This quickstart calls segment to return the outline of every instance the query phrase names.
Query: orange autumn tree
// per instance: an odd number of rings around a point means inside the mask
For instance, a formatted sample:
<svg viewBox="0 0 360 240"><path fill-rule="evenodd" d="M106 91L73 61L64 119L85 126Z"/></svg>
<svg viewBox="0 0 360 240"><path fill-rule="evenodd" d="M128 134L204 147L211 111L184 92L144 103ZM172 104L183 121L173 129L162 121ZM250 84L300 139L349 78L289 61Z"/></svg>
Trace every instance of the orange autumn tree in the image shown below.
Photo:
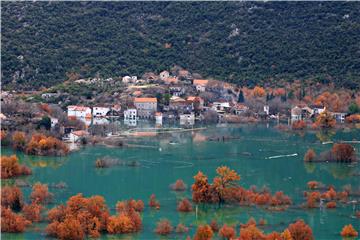
<svg viewBox="0 0 360 240"><path fill-rule="evenodd" d="M184 199L180 201L177 207L177 210L180 212L191 212L192 210L192 206L190 202L187 198L184 198Z"/></svg>
<svg viewBox="0 0 360 240"><path fill-rule="evenodd" d="M20 188L17 187L5 186L1 188L1 204L2 208L10 208L10 209L15 211L19 211L22 209L23 205L23 194Z"/></svg>
<svg viewBox="0 0 360 240"><path fill-rule="evenodd" d="M22 211L25 218L28 220L32 222L40 222L41 220L41 212L43 208L40 204L36 203L30 203L32 204L26 205L24 206Z"/></svg>
<svg viewBox="0 0 360 240"><path fill-rule="evenodd" d="M199 226L198 227L196 233L194 237L194 240L211 240L214 234L210 226L208 225L201 225Z"/></svg>
<svg viewBox="0 0 360 240"><path fill-rule="evenodd" d="M290 233L293 240L312 240L314 239L313 235L312 230L303 220L299 220L294 223L289 225L288 229Z"/></svg>
<svg viewBox="0 0 360 240"><path fill-rule="evenodd" d="M210 184L208 183L208 179L206 175L204 175L200 170L194 177L195 182L194 183L192 186L192 198L194 202L199 203L204 203L209 202L211 198L210 193Z"/></svg>
<svg viewBox="0 0 360 240"><path fill-rule="evenodd" d="M160 235L168 235L173 231L173 227L171 223L168 219L163 219L158 222L156 227L155 232Z"/></svg>
<svg viewBox="0 0 360 240"><path fill-rule="evenodd" d="M12 136L12 142L13 148L17 149L18 150L23 150L25 148L26 142L26 136L24 132L16 131Z"/></svg>
<svg viewBox="0 0 360 240"><path fill-rule="evenodd" d="M38 182L33 185L32 192L30 196L30 197L33 203L34 202L44 204L46 204L50 202L52 200L53 194L49 192L48 187L46 184L42 184Z"/></svg>
<svg viewBox="0 0 360 240"><path fill-rule="evenodd" d="M158 200L156 198L155 194L153 194L150 196L149 205L149 206L158 210L159 208L160 210L160 204Z"/></svg>
<svg viewBox="0 0 360 240"><path fill-rule="evenodd" d="M315 121L314 125L319 128L325 129L332 128L336 125L336 121L335 119L330 112L326 110L319 114Z"/></svg>
<svg viewBox="0 0 360 240"><path fill-rule="evenodd" d="M341 234L342 237L350 237L348 238L357 237L358 235L358 233L350 223L349 225L345 225L342 230L340 234Z"/></svg>
<svg viewBox="0 0 360 240"><path fill-rule="evenodd" d="M331 150L332 154L333 154L336 161L345 162L351 162L356 161L356 155L354 147L352 145L343 143L337 143L335 144L334 144Z"/></svg>
<svg viewBox="0 0 360 240"><path fill-rule="evenodd" d="M1 178L4 179L15 177L23 175L29 175L32 173L31 169L24 165L19 164L18 159L16 155L11 155L13 156L1 156L0 158L1 172Z"/></svg>
<svg viewBox="0 0 360 240"><path fill-rule="evenodd" d="M222 203L225 201L225 197L227 193L229 193L231 189L239 187L238 182L240 180L240 176L235 172L237 171L232 170L228 167L224 166L220 166L222 167L218 167L216 171L218 175L214 178L213 183L213 189L215 190L217 197L218 202Z"/></svg>
<svg viewBox="0 0 360 240"><path fill-rule="evenodd" d="M315 159L316 155L315 151L313 149L309 149L306 153L304 157L304 161L307 162L311 162Z"/></svg>
<svg viewBox="0 0 360 240"><path fill-rule="evenodd" d="M31 222L25 219L22 215L14 213L11 209L6 207L2 207L1 210L1 232L19 233L24 232L27 226L31 224Z"/></svg>
<svg viewBox="0 0 360 240"><path fill-rule="evenodd" d="M253 95L256 97L264 97L266 93L265 89L259 86L255 86L255 88L253 90Z"/></svg>
<svg viewBox="0 0 360 240"><path fill-rule="evenodd" d="M66 155L69 151L69 149L67 145L60 140L56 138L50 136L46 136L42 134L33 134L29 143L27 144L25 152L28 154L33 155L52 155L59 156Z"/></svg>
<svg viewBox="0 0 360 240"><path fill-rule="evenodd" d="M109 211L102 196L94 196L86 198L81 194L77 194L77 195L70 197L66 204L67 205L60 205L52 209L48 213L48 219L51 223L46 227L46 232L49 236L56 237L60 239L83 239L87 235L94 237L99 237L101 232L106 230L107 225L109 218Z"/></svg>
<svg viewBox="0 0 360 240"><path fill-rule="evenodd" d="M182 191L186 190L186 185L182 179L177 179L175 183L171 185L171 189L175 191Z"/></svg>
<svg viewBox="0 0 360 240"><path fill-rule="evenodd" d="M237 231L233 228L235 227L227 226L225 223L219 230L218 234L221 238L229 240L235 238L236 232Z"/></svg>

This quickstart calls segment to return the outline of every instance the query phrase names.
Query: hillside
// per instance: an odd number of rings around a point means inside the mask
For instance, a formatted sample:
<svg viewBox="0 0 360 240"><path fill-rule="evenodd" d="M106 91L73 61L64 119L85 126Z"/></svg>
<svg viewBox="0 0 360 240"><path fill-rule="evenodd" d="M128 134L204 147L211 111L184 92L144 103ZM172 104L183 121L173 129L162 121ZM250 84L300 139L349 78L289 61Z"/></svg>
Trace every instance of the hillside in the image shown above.
<svg viewBox="0 0 360 240"><path fill-rule="evenodd" d="M177 2L9 2L2 2L2 47L2 82L6 89L33 89L43 86L47 87L66 80L69 75L84 77L99 75L105 77L121 76L127 74L141 75L148 71L158 72L176 65L205 76L245 85L272 83L279 85L284 81L291 81L296 79L316 81L324 83L331 82L339 86L349 88L360 88L360 2Z"/></svg>

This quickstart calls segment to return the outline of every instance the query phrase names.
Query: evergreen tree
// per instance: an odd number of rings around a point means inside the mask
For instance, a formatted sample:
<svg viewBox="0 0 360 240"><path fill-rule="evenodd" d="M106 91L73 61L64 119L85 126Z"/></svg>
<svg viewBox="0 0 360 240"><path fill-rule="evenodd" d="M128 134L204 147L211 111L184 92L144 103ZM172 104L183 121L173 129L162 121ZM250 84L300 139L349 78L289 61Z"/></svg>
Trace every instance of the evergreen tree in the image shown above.
<svg viewBox="0 0 360 240"><path fill-rule="evenodd" d="M245 102L244 95L243 96L243 92L244 91L240 90L238 98L238 103L242 103Z"/></svg>

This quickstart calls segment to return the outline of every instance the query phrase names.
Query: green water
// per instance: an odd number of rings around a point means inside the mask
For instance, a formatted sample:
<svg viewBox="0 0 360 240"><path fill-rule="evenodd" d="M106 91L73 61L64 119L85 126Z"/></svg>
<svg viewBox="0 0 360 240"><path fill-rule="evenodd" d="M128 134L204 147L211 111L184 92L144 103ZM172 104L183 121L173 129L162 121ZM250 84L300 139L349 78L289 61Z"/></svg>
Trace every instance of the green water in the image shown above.
<svg viewBox="0 0 360 240"><path fill-rule="evenodd" d="M153 231L159 218L168 218L175 225L181 222L191 227L189 235L193 236L197 224L207 222L214 218L221 223L235 223L246 222L250 217L266 219L268 225L262 228L266 233L276 230L283 230L290 222L300 218L304 219L313 229L316 239L339 239L339 233L343 225L351 223L358 231L360 227L359 220L353 217L356 210L360 210L360 205L338 205L337 210L317 209L305 211L297 206L305 201L302 194L308 181L314 180L333 185L338 189L349 183L353 189L360 189L359 175L360 169L359 163L351 165L331 163L303 164L303 155L310 146L317 152L329 149L332 144L323 144L315 133L298 134L281 132L274 128L259 125L255 126L240 125L220 126L213 126L201 131L169 134L132 141L137 144L143 144L152 147L144 148L110 148L102 146L88 146L65 157L37 157L18 154L21 160L33 169L33 175L23 178L32 183L37 181L50 184L64 182L69 186L65 189L50 189L55 195L55 204L63 203L71 196L80 192L86 196L103 195L113 214L116 201L130 198L141 199L147 204L150 194L155 193L161 204L160 212L146 207L143 213L143 229L141 233L132 235L102 235L103 239L159 239ZM261 188L266 185L273 192L282 190L292 198L295 206L283 212L272 212L255 207L215 206L200 206L197 213L177 213L176 208L176 200L186 196L191 198L191 192L175 193L168 188L170 184L181 178L190 186L196 173L201 170L212 179L215 174L215 169L221 165L226 165L237 171L241 176L241 185L245 187L255 185ZM96 159L104 156L114 157L126 161L140 161L140 167L119 166L108 169L96 169L93 164ZM43 229L44 224L30 228L25 234L2 234L2 239L41 239L46 237L37 228ZM351 130L334 133L329 136L322 136L321 140L360 140L360 130ZM209 141L201 141L203 136L211 137L222 136L230 136L238 138L230 141L221 142ZM183 239L187 236L172 234L169 238ZM298 156L270 158L272 156L294 154ZM11 149L4 148L2 154L14 153ZM31 189L23 188L27 197ZM355 146L359 154L360 144Z"/></svg>

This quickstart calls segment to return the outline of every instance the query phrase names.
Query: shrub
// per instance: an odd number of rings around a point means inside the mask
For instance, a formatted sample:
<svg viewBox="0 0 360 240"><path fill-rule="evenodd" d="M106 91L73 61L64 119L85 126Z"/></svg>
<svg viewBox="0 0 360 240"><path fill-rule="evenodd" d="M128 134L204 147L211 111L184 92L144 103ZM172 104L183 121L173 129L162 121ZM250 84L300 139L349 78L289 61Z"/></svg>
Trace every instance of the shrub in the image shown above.
<svg viewBox="0 0 360 240"><path fill-rule="evenodd" d="M11 155L13 156L1 156L0 160L1 170L1 178L4 179L15 177L22 175L29 175L32 173L31 169L24 165L19 164L18 159L16 155Z"/></svg>
<svg viewBox="0 0 360 240"><path fill-rule="evenodd" d="M4 208L8 207L11 209L15 211L19 211L22 209L23 205L23 194L19 187L15 187L5 186L1 188L1 206Z"/></svg>
<svg viewBox="0 0 360 240"><path fill-rule="evenodd" d="M326 205L326 208L330 208L328 209L332 208L336 208L336 204L337 206L336 202L332 201L330 203L329 201Z"/></svg>
<svg viewBox="0 0 360 240"><path fill-rule="evenodd" d="M227 240L234 238L236 234L236 232L234 228L230 226L227 226L225 223L222 228L220 228L218 233L220 237L224 239L229 239Z"/></svg>
<svg viewBox="0 0 360 240"><path fill-rule="evenodd" d="M156 226L155 232L160 235L166 235L170 234L173 230L173 226L171 224L169 220L165 219L162 220L160 220L157 224L157 228Z"/></svg>
<svg viewBox="0 0 360 240"><path fill-rule="evenodd" d="M198 226L196 233L194 237L194 240L211 240L213 236L213 232L210 226L208 225L202 225Z"/></svg>
<svg viewBox="0 0 360 240"><path fill-rule="evenodd" d="M304 240L304 239L308 240L312 240L314 239L313 235L312 230L303 220L299 220L294 223L289 225L288 229L290 232L291 236L293 240Z"/></svg>
<svg viewBox="0 0 360 240"><path fill-rule="evenodd" d="M19 233L25 231L25 229L31 222L27 220L22 216L11 211L11 209L6 207L2 207L1 210L1 232Z"/></svg>
<svg viewBox="0 0 360 240"><path fill-rule="evenodd" d="M32 193L31 193L30 197L32 201L33 202L45 204L50 202L52 200L53 194L49 192L47 184L35 183L32 189Z"/></svg>
<svg viewBox="0 0 360 240"><path fill-rule="evenodd" d="M26 140L26 136L24 132L21 132L17 131L13 133L12 138L12 142L13 148L17 149L18 150L23 150L25 148Z"/></svg>
<svg viewBox="0 0 360 240"><path fill-rule="evenodd" d="M319 182L315 181L309 181L307 184L309 189L313 190L318 188L319 186Z"/></svg>
<svg viewBox="0 0 360 240"><path fill-rule="evenodd" d="M176 228L176 233L187 233L189 230L190 229L183 224L179 223Z"/></svg>
<svg viewBox="0 0 360 240"><path fill-rule="evenodd" d="M37 222L41 221L41 212L43 208L42 206L36 203L32 203L28 205L26 205L24 206L22 211L25 218L30 221L33 222Z"/></svg>
<svg viewBox="0 0 360 240"><path fill-rule="evenodd" d="M218 232L220 227L219 226L216 220L212 220L210 223L210 226L213 232Z"/></svg>
<svg viewBox="0 0 360 240"><path fill-rule="evenodd" d="M311 162L315 159L316 155L315 151L313 149L309 149L306 153L304 157L304 161L307 162Z"/></svg>
<svg viewBox="0 0 360 240"><path fill-rule="evenodd" d="M181 212L191 212L192 210L192 206L190 202L187 198L184 198L184 199L180 201L177 207L177 210Z"/></svg>
<svg viewBox="0 0 360 240"><path fill-rule="evenodd" d="M356 237L358 236L358 232L355 230L351 224L347 225L345 225L342 230L340 234L341 234L342 237Z"/></svg>
<svg viewBox="0 0 360 240"><path fill-rule="evenodd" d="M186 190L187 187L183 180L179 179L175 181L175 183L171 185L171 189L175 191L182 191Z"/></svg>
<svg viewBox="0 0 360 240"><path fill-rule="evenodd" d="M156 209L160 209L160 204L158 200L156 198L155 194L153 194L150 196L149 205L149 206Z"/></svg>
<svg viewBox="0 0 360 240"><path fill-rule="evenodd" d="M333 154L336 161L347 162L352 162L356 160L356 155L355 150L352 145L343 143L336 143L338 144L334 144L331 151L332 151L332 155Z"/></svg>

